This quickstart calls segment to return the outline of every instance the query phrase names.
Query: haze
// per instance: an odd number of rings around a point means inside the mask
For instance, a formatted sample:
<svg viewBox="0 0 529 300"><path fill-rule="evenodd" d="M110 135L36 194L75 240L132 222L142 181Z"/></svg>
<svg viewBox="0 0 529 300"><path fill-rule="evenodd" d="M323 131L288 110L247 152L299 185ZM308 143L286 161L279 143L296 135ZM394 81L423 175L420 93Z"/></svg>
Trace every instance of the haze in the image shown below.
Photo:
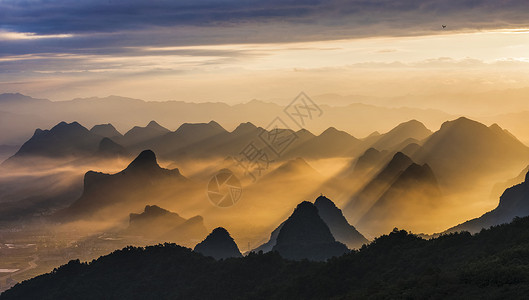
<svg viewBox="0 0 529 300"><path fill-rule="evenodd" d="M194 249L185 255L208 255L216 259L250 257L275 250L284 259L326 260L330 257L369 252L386 235L419 241L411 232L434 241L437 236L463 230L473 233L529 215L529 100L529 2L520 0L492 1L297 0L277 1L204 0L190 1L88 0L0 0L0 258L0 293L19 282L48 272L75 258L86 262L130 245L138 246L171 243ZM24 283L8 291L23 289Z"/></svg>

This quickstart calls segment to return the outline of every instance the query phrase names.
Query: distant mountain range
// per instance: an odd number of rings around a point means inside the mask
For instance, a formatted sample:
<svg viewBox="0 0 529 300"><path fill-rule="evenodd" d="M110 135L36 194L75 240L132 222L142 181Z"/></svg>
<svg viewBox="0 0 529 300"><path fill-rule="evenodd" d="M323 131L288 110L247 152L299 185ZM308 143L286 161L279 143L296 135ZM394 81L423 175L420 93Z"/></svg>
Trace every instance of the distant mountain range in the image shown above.
<svg viewBox="0 0 529 300"><path fill-rule="evenodd" d="M280 117L295 131L300 130L283 111L285 107L277 104L254 100L244 104L228 105L224 103L196 103L179 101L151 102L116 96L101 98L87 98L64 101L52 101L33 98L19 94L0 94L0 145L20 145L30 137L35 128L49 128L63 120L69 122L76 121L87 126L112 123L121 133L139 124L146 124L152 120L156 120L166 127L175 129L185 123L217 121L226 128L231 129L244 122L250 121L258 126L267 127L276 117ZM389 130L398 124L411 119L416 119L426 123L429 128L436 128L445 120L453 117L441 111L409 108L388 108L356 103L336 107L321 104L322 116L306 121L306 128L314 132L323 132L331 125L346 131L355 136L364 137L375 131L383 132Z"/></svg>
<svg viewBox="0 0 529 300"><path fill-rule="evenodd" d="M251 185L245 189L246 200L237 209L240 213L253 211L263 216L265 211L274 211L279 216L289 211L295 203L323 192L332 196L344 209L344 213L351 223L369 236L374 236L388 231L394 226L411 219L421 222L413 212L414 203L433 212L437 205L442 205L441 194L469 189L469 182L484 183L490 186L501 180L498 174L506 174L529 164L529 149L508 132L495 125L489 126L464 118L444 122L440 130L432 133L420 122L413 120L404 123L384 134L374 134L364 139L357 139L344 132L331 128L317 136L306 130L291 131L287 130L287 134L294 134L298 137L281 156L271 158L276 164L273 169L266 170L260 178L258 186ZM171 132L152 120L146 127L135 127L122 136L111 124L102 124L89 130L76 122L70 123L61 122L48 131L37 130L34 136L24 144L16 154L4 162L3 166L37 164L42 157L54 159L69 158L77 161L88 158L97 159L119 158L132 159L132 155L146 149L153 149L162 159L172 161L174 166L190 159L216 158L224 161L225 167L234 167L237 163L233 158L254 141L258 145L260 134L272 134L250 123L243 123L230 133L216 122L185 124ZM302 158L334 158L336 154L356 158L344 170L327 181ZM143 185L135 182L150 181L143 175L133 180L131 192L124 199L139 199L134 191ZM95 181L108 176L91 172L86 175L85 183ZM139 209L155 203L130 200ZM285 189L269 189L264 193L262 187L275 185L280 183ZM99 206L99 200L85 202L81 207ZM301 182L314 188L300 190L293 188ZM82 197L68 209L74 209L78 202L83 203L87 193L86 187ZM177 193L177 184L169 192L165 190L162 194ZM290 199L276 202L268 200L280 197ZM91 209L78 209L87 213L92 213ZM98 185L98 189L111 191ZM126 193L124 186L119 193Z"/></svg>
<svg viewBox="0 0 529 300"><path fill-rule="evenodd" d="M214 121L207 123L182 124L174 133L152 121L145 127L135 126L122 136L111 124L96 125L90 131L76 122L70 123L62 122L48 130L37 129L34 134L4 165L12 165L18 162L25 164L33 158L76 159L93 155L106 157L123 156L133 153L138 153L144 149L153 149L161 158L176 161L192 158L203 158L237 156L250 144L262 149L268 146L261 138L265 134L276 134L249 123L242 123L232 132L227 131ZM270 152L271 160L281 160L299 157L310 158L348 157L357 155L375 144L379 150L391 149L409 140L421 140L432 133L418 121L411 121L399 125L387 133L360 140L344 132L331 127L317 136L304 129L297 131L287 130L282 134L292 138L293 142L280 153Z"/></svg>

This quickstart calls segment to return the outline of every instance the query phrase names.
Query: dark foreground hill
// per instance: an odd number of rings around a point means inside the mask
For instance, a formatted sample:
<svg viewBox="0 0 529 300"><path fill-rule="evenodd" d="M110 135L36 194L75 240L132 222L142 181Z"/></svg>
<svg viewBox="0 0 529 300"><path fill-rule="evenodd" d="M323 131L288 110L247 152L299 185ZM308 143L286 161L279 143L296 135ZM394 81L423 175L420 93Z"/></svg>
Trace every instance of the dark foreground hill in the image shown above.
<svg viewBox="0 0 529 300"><path fill-rule="evenodd" d="M469 299L521 299L526 298L529 291L529 218L518 218L511 223L491 228L474 235L465 232L445 235L435 239L425 240L404 231L395 230L359 250L325 262L295 261L285 260L275 252L264 254L252 253L245 257L217 261L173 244L158 245L145 248L128 247L88 263L80 263L77 259L49 273L21 283L0 295L0 300L17 299L355 299L375 298L386 299L444 299L448 298Z"/></svg>

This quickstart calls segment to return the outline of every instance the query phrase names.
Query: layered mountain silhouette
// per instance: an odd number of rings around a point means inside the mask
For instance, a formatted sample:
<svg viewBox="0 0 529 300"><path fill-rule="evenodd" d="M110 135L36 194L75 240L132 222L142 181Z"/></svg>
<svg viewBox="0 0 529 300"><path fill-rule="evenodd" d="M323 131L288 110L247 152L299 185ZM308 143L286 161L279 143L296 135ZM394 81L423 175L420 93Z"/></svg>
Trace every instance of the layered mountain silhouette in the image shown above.
<svg viewBox="0 0 529 300"><path fill-rule="evenodd" d="M406 225L415 228L420 227L420 225L431 221L430 212L434 211L442 205L442 193L440 189L436 178L431 168L427 164L421 165L412 162L395 180L384 193L358 221L356 225L362 228L369 228L370 232L375 233L376 235L388 232L395 227L402 227Z"/></svg>
<svg viewBox="0 0 529 300"><path fill-rule="evenodd" d="M344 244L351 249L358 249L364 244L368 243L369 241L351 225L348 222L343 215L342 211L329 199L322 195L317 198L314 204L318 211L320 217L328 227L335 240ZM251 251L256 252L262 251L267 252L272 251L277 242L277 238L285 222L282 222L277 228L273 230L268 241Z"/></svg>
<svg viewBox="0 0 529 300"><path fill-rule="evenodd" d="M250 101L244 104L228 105L224 103L197 103L178 101L170 101L162 102L141 100L116 96L112 96L101 98L86 98L63 101L40 100L21 95L9 94L3 94L0 103L0 111L16 116L4 127L0 127L0 144L14 144L14 140L18 140L17 145L30 137L35 128L46 128L63 120L75 120L82 124L92 124L111 123L118 126L119 131L153 120L171 128L176 128L186 122L203 122L207 120L215 120L227 128L234 128L239 124L250 120L259 126L266 126L275 118L283 113L284 106L260 101ZM325 114L308 122L309 130L316 132L323 132L331 124L356 136L365 136L374 131L383 128L389 128L395 124L412 119L435 120L427 124L428 128L440 126L442 120L450 119L451 115L438 111L404 108L399 109L360 104L352 104L338 107L324 106ZM21 97L29 98L22 104ZM31 126L27 126L28 120L32 121Z"/></svg>
<svg viewBox="0 0 529 300"><path fill-rule="evenodd" d="M93 126L89 131L100 136L110 138L116 141L118 141L123 138L123 136L112 124L109 123L105 124L101 124Z"/></svg>
<svg viewBox="0 0 529 300"><path fill-rule="evenodd" d="M525 177L525 181L521 183L509 188L501 195L498 206L493 210L484 214L480 217L470 220L447 230L446 232L467 231L473 233L478 232L482 229L497 225L511 222L516 217L524 217L529 216L529 171Z"/></svg>
<svg viewBox="0 0 529 300"><path fill-rule="evenodd" d="M155 205L147 205L142 213L130 213L129 225L125 233L132 235L138 235L153 241L164 242L173 242L182 245L191 245L194 241L202 239L207 233L202 216L196 216L189 219L185 219L176 213L167 210Z"/></svg>
<svg viewBox="0 0 529 300"><path fill-rule="evenodd" d="M467 180L472 178L475 180L484 174L493 174L516 168L523 162L527 163L529 159L529 149L512 135L495 124L488 127L478 122L463 117L456 120L443 123L440 130L431 135L424 143L419 151L414 154L414 160L420 163L428 163L436 173L442 185L465 188L468 184Z"/></svg>
<svg viewBox="0 0 529 300"><path fill-rule="evenodd" d="M398 151L386 166L368 183L356 194L350 200L344 210L345 215L354 223L356 227L375 235L381 234L403 224L413 224L413 222L427 222L429 216L423 212L431 210L439 205L442 194L437 179L429 165L425 164L421 165L415 163L408 156Z"/></svg>
<svg viewBox="0 0 529 300"><path fill-rule="evenodd" d="M396 180L400 174L414 162L409 157L398 151L392 158L390 162L370 181L357 193L353 196L344 208L344 212L348 219L352 220L353 222L357 222L371 207L390 187Z"/></svg>
<svg viewBox="0 0 529 300"><path fill-rule="evenodd" d="M118 218L123 212L116 208L122 206L126 206L130 208L145 206L147 201L151 200L155 197L159 197L167 191L169 187L173 188L178 186L182 187L187 180L177 169L170 170L162 168L158 165L155 154L150 150L145 150L138 155L123 171L112 175L90 171L85 174L83 192L80 198L74 202L67 208L57 213L55 217L59 220L70 220L79 218L96 217L103 217L100 213L103 209L116 209L111 215Z"/></svg>
<svg viewBox="0 0 529 300"><path fill-rule="evenodd" d="M98 149L96 153L97 156L108 157L113 158L128 157L130 153L127 149L113 140L107 137L105 137L100 141Z"/></svg>
<svg viewBox="0 0 529 300"><path fill-rule="evenodd" d="M422 124L416 121L411 121L400 125L390 132L363 140L358 139L343 131L330 127L317 136L305 129L295 131L288 129L271 130L267 131L248 122L242 123L231 132L224 129L221 125L214 121L206 123L184 123L176 131L172 132L161 126L156 121L151 121L146 127L135 126L122 136L111 123L96 125L89 131L76 122L69 124L62 122L50 130L37 130L34 135L21 150L19 156L29 153L41 156L62 157L69 155L76 155L82 157L97 151L99 143L102 138L107 138L124 147L128 152L133 153L146 149L152 149L162 158L176 161L192 158L205 158L235 156L240 154L251 145L261 149L269 148L271 143L292 139L284 147L268 154L278 160L285 160L297 157L316 158L324 158L348 156L355 156L366 150L369 145L376 144L382 147L392 147L399 142L421 138L430 132Z"/></svg>
<svg viewBox="0 0 529 300"><path fill-rule="evenodd" d="M303 137L298 131L297 135L301 136L300 140L286 153L291 156L299 156L308 158L335 157L347 156L352 152L356 152L362 144L360 140L343 131L338 130L334 127L330 127L317 136L311 136L302 141Z"/></svg>
<svg viewBox="0 0 529 300"><path fill-rule="evenodd" d="M146 142L147 141L157 138L166 134L170 132L169 130L163 127L154 121L150 121L146 127L135 126L127 132L125 134L123 137L123 143L128 146Z"/></svg>
<svg viewBox="0 0 529 300"><path fill-rule="evenodd" d="M310 202L304 201L298 205L292 214L283 224L277 236L276 242L272 249L280 253L284 258L298 260L302 259L319 260L325 260L334 256L339 256L349 251L344 244L336 241L327 225L320 216L318 212L318 208Z"/></svg>
<svg viewBox="0 0 529 300"><path fill-rule="evenodd" d="M37 129L32 137L22 145L15 155L4 162L7 164L20 162L22 161L27 162L33 158L67 158L89 156L96 152L102 137L91 132L80 124L76 122L69 123L61 122L49 130L43 130Z"/></svg>
<svg viewBox="0 0 529 300"><path fill-rule="evenodd" d="M239 250L237 245L227 230L221 227L218 227L213 230L206 238L205 240L196 245L193 251L203 254L205 256L210 256L218 260L228 258L241 257L242 255Z"/></svg>
<svg viewBox="0 0 529 300"><path fill-rule="evenodd" d="M402 123L383 135L379 135L367 138L366 141L371 143L370 147L380 150L391 150L397 147L403 143L409 144L411 139L417 141L423 140L431 135L432 131L427 128L424 124L416 120L410 120L410 121Z"/></svg>

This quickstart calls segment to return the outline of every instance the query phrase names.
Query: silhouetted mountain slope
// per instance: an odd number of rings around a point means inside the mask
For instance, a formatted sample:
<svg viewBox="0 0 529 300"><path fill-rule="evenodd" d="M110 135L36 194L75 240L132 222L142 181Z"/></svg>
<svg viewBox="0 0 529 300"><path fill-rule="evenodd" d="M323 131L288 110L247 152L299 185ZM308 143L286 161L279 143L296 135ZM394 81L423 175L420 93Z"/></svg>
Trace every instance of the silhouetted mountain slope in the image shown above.
<svg viewBox="0 0 529 300"><path fill-rule="evenodd" d="M147 205L142 213L139 214L135 213L131 213L130 215L128 231L144 235L150 232L157 232L165 230L180 225L186 221L185 219L181 217L176 213L166 210L155 205Z"/></svg>
<svg viewBox="0 0 529 300"><path fill-rule="evenodd" d="M445 122L438 131L431 135L425 142L421 149L414 156L414 160L421 163L428 163L435 171L442 183L453 187L458 186L465 188L469 179L476 179L483 175L499 173L510 170L519 166L521 162L529 163L529 149L509 133L495 124L489 127L463 117L453 121Z"/></svg>
<svg viewBox="0 0 529 300"><path fill-rule="evenodd" d="M290 177L297 177L322 176L313 168L302 158L299 157L288 161L282 164L278 167L269 173L262 177L261 181L267 181L271 180L274 181L280 179L287 179Z"/></svg>
<svg viewBox="0 0 529 300"><path fill-rule="evenodd" d="M277 240L277 236L278 236L281 229L284 224L284 222L277 227L277 228L273 230L268 241L251 251L257 252L262 251L266 253L272 251L273 248L276 244Z"/></svg>
<svg viewBox="0 0 529 300"><path fill-rule="evenodd" d="M131 235L139 235L154 242L173 242L182 245L195 245L193 242L203 238L208 233L203 223L203 218L199 215L186 220L176 213L166 210L155 205L147 205L142 213L130 213L129 225L125 233Z"/></svg>
<svg viewBox="0 0 529 300"><path fill-rule="evenodd" d="M329 228L335 240L343 243L351 249L359 249L363 244L367 244L368 240L359 232L358 232L354 226L350 225L340 209L329 199L324 196L319 196L316 200L314 204L317 207L319 215Z"/></svg>
<svg viewBox="0 0 529 300"><path fill-rule="evenodd" d="M354 171L360 173L366 173L373 169L382 159L384 155L384 153L374 148L370 148L364 152L356 161L354 165Z"/></svg>
<svg viewBox="0 0 529 300"><path fill-rule="evenodd" d="M237 257L243 257L233 239L230 235L227 230L221 227L218 227L211 232L206 238L205 240L196 245L193 251L200 253L205 256L210 256L216 259L223 259Z"/></svg>
<svg viewBox="0 0 529 300"><path fill-rule="evenodd" d="M85 174L84 183L84 189L81 197L64 210L60 211L56 214L55 218L59 220L74 220L78 218L95 217L109 217L109 215L102 216L100 211L104 209L110 209L115 208L110 216L116 218L120 217L124 212L118 209L119 205L144 206L154 198L159 197L170 188L181 186L188 180L176 169L170 170L161 168L157 163L155 154L149 150L145 150L138 155L123 171L112 175L90 171Z"/></svg>
<svg viewBox="0 0 529 300"><path fill-rule="evenodd" d="M338 130L334 127L330 127L319 135L310 137L305 142L297 142L288 152L289 155L294 156L299 156L309 158L314 157L318 158L327 157L334 157L347 156L351 153L354 153L362 143L360 140L343 131Z"/></svg>
<svg viewBox="0 0 529 300"><path fill-rule="evenodd" d="M400 151L401 152L409 157L413 157L417 152L421 150L422 147L418 144L414 142L412 142L410 143L405 145Z"/></svg>
<svg viewBox="0 0 529 300"><path fill-rule="evenodd" d="M2 93L4 94L0 94L0 105L21 104L26 104L45 103L51 103L51 101L47 99L39 99L20 94L21 93Z"/></svg>
<svg viewBox="0 0 529 300"><path fill-rule="evenodd" d="M390 187L397 179L400 174L410 166L413 162L409 157L398 151L392 158L390 162L370 181L357 193L354 195L346 205L344 209L344 213L350 221L354 224L363 216Z"/></svg>
<svg viewBox="0 0 529 300"><path fill-rule="evenodd" d="M218 145L218 143L228 139L229 134L224 128L214 121L210 121L209 123L184 123L175 131L139 145L144 148L148 146L154 149L164 157L172 159L179 159L179 158L197 155L213 146ZM209 152L209 155L214 156L216 155L215 150L213 152ZM198 146L201 142L202 144Z"/></svg>
<svg viewBox="0 0 529 300"><path fill-rule="evenodd" d="M118 131L116 129L112 124L108 123L109 124L101 124L93 126L90 130L92 133L105 137L113 139L119 139L123 137L123 135Z"/></svg>
<svg viewBox="0 0 529 300"><path fill-rule="evenodd" d="M76 122L71 123L61 122L49 130L43 130L37 129L32 137L22 145L15 155L8 159L5 163L16 163L20 159L36 157L61 158L66 158L81 157L93 154L97 149L102 137L92 133L80 124Z"/></svg>
<svg viewBox="0 0 529 300"><path fill-rule="evenodd" d="M526 175L529 171L529 165L523 169L517 176L508 180L497 183L494 186L491 193L491 198L492 198L496 199L500 197L506 189L513 186L521 183L524 182Z"/></svg>
<svg viewBox="0 0 529 300"><path fill-rule="evenodd" d="M425 125L420 122L416 120L410 120L410 121L402 123L397 126L388 132L377 137L375 142L369 146L381 150L389 150L394 148L405 141L409 139L422 140L426 138L432 134L432 131L425 127Z"/></svg>
<svg viewBox="0 0 529 300"><path fill-rule="evenodd" d="M481 217L470 220L447 230L446 232L465 231L474 232L478 232L483 228L488 228L497 225L510 222L516 217L524 217L529 216L529 172L525 176L525 181L521 183L509 188L501 195L498 206L493 210L482 215Z"/></svg>
<svg viewBox="0 0 529 300"><path fill-rule="evenodd" d="M329 228L318 214L318 209L310 202L304 201L298 205L290 217L284 223L278 234L273 251L278 251L284 258L298 260L302 259L321 260L325 260L334 256L339 256L349 251L343 243L336 242Z"/></svg>
<svg viewBox="0 0 529 300"><path fill-rule="evenodd" d="M413 163L407 167L389 187L380 198L377 199L371 207L361 218L356 224L357 227L365 228L369 228L371 233L377 235L389 231L396 226L401 227L405 225L416 228L431 221L430 212L434 211L442 205L441 200L442 195L435 176L428 164L420 165Z"/></svg>
<svg viewBox="0 0 529 300"><path fill-rule="evenodd" d="M451 234L428 240L422 239L403 230L394 230L388 235L381 236L367 246L326 262L290 261L284 259L276 253L259 254L251 253L247 257L217 261L173 244L160 245L143 248L127 247L88 263L73 260L50 273L23 282L0 295L0 300L21 299L132 299L345 299L402 299L525 299L529 290L529 262L526 258L529 252L529 217L486 230L473 236L468 233Z"/></svg>
<svg viewBox="0 0 529 300"><path fill-rule="evenodd" d="M124 145L129 146L145 142L156 138L164 135L170 132L169 130L163 127L154 121L150 121L146 127L135 126L124 134L123 141Z"/></svg>
<svg viewBox="0 0 529 300"><path fill-rule="evenodd" d="M360 156L356 159L351 162L343 171L338 174L337 179L341 178L346 179L348 185L363 185L367 183L365 181L370 179L386 165L390 161L392 157L388 150L380 151L374 148L369 148Z"/></svg>
<svg viewBox="0 0 529 300"><path fill-rule="evenodd" d="M98 149L96 155L106 157L112 157L116 158L121 157L125 157L129 156L129 153L126 148L113 141L112 139L105 137L100 141Z"/></svg>
<svg viewBox="0 0 529 300"><path fill-rule="evenodd" d="M336 241L346 244L349 248L354 249L359 248L364 244L368 243L368 240L352 226L348 222L343 215L340 209L336 207L334 203L329 199L323 196L319 196L314 203L318 210L318 214L328 227ZM272 251L272 249L276 244L279 233L285 223L283 221L271 234L269 240L265 243L254 249L252 251L256 252L260 251L267 252Z"/></svg>
<svg viewBox="0 0 529 300"><path fill-rule="evenodd" d="M318 189L319 192L329 194L342 201L346 201L353 195L354 195L370 181L376 174L391 158L387 150L379 151L373 148L369 148L361 155L357 158L349 161L346 166L335 175L326 180Z"/></svg>

